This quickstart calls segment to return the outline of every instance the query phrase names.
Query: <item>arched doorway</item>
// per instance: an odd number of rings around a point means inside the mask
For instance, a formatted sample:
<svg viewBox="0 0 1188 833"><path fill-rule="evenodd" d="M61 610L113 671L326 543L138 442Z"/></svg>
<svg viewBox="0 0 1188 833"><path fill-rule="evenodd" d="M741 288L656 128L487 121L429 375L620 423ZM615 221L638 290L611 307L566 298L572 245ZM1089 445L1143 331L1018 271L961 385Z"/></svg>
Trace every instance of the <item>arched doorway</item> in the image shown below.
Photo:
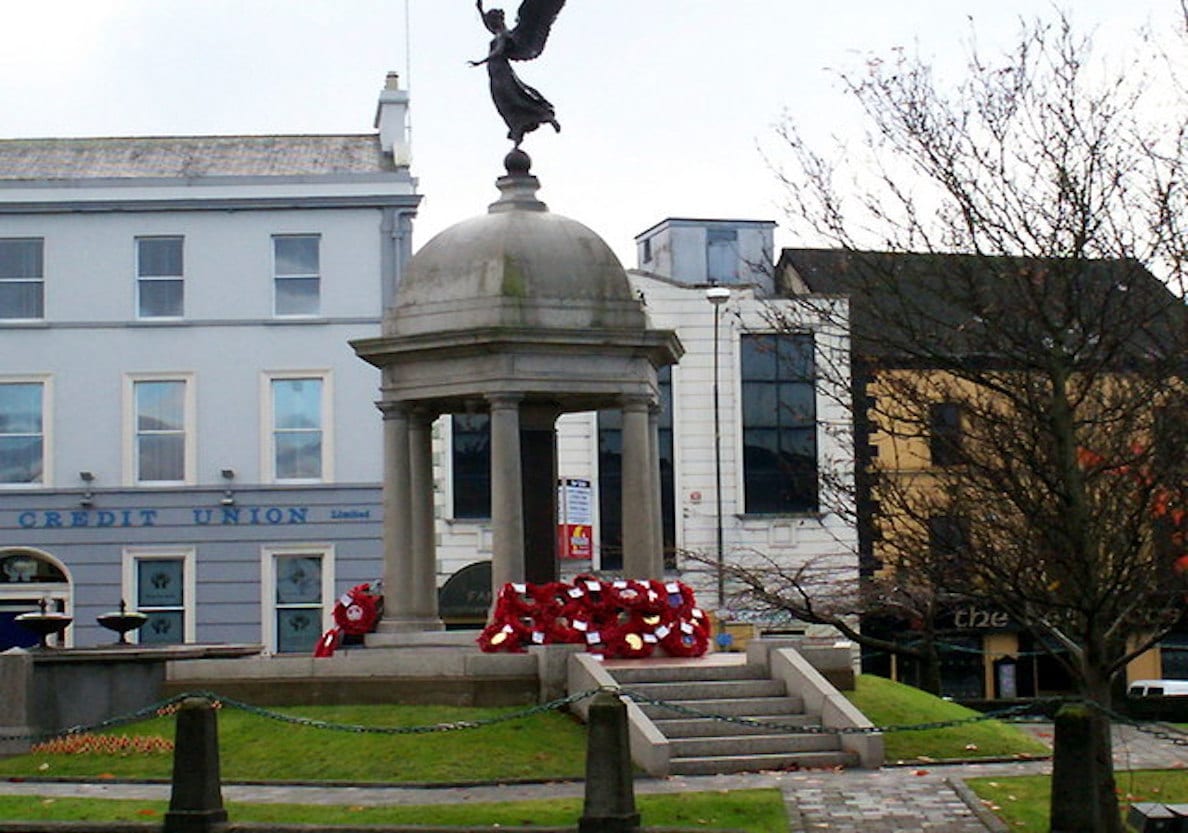
<svg viewBox="0 0 1188 833"><path fill-rule="evenodd" d="M72 606L71 582L66 568L62 563L47 553L29 548L0 548L0 651L15 647L30 647L38 643L38 636L14 620L19 614L38 610L42 599L47 600L47 610L70 614Z"/></svg>

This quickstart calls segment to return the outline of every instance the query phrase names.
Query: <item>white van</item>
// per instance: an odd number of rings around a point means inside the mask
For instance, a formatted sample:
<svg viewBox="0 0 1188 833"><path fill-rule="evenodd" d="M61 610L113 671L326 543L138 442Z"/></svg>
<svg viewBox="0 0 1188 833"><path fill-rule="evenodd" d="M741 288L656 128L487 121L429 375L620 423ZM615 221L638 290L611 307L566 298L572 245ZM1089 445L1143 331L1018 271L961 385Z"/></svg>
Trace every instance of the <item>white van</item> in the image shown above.
<svg viewBox="0 0 1188 833"><path fill-rule="evenodd" d="M1128 696L1134 698L1165 697L1188 697L1188 680L1136 680L1129 685Z"/></svg>

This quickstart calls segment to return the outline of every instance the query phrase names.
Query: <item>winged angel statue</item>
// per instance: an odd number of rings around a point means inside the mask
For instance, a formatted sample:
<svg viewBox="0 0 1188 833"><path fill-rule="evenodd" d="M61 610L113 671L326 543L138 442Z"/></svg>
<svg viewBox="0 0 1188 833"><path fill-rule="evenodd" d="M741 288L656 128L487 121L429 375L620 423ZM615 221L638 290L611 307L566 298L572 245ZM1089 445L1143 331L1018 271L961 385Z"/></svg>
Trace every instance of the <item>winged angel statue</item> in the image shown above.
<svg viewBox="0 0 1188 833"><path fill-rule="evenodd" d="M509 128L508 136L518 149L526 134L545 124L550 124L555 130L560 131L553 106L537 90L523 82L513 71L510 62L532 60L542 53L553 23L566 0L523 0L518 9L515 27L509 30L505 23L504 12L500 9L484 10L483 0L476 0L476 5L485 26L494 36L485 59L470 62L472 66L487 64L491 95L497 110Z"/></svg>

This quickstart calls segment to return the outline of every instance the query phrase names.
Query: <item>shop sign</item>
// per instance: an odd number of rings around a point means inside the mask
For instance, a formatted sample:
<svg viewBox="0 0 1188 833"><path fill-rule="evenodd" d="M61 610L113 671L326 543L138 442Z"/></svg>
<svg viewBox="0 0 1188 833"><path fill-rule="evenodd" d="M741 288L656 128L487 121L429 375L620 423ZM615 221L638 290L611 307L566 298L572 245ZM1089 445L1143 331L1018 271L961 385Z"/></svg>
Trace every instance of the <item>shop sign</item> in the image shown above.
<svg viewBox="0 0 1188 833"><path fill-rule="evenodd" d="M559 482L558 507L559 512L558 533L558 552L562 559L583 559L588 560L592 558L593 517L591 481L583 479L565 478Z"/></svg>
<svg viewBox="0 0 1188 833"><path fill-rule="evenodd" d="M308 506L232 506L216 508L136 508L118 509L32 510L8 513L0 524L0 528L32 530L37 529L77 529L148 528L162 526L290 526L329 521L338 522L365 521L371 519L371 510L354 507L318 508L315 515ZM324 511L326 516L317 517Z"/></svg>
<svg viewBox="0 0 1188 833"><path fill-rule="evenodd" d="M952 611L951 616L951 628L962 630L1001 630L1010 628L1012 624L1010 616L1003 611L971 604L962 606Z"/></svg>

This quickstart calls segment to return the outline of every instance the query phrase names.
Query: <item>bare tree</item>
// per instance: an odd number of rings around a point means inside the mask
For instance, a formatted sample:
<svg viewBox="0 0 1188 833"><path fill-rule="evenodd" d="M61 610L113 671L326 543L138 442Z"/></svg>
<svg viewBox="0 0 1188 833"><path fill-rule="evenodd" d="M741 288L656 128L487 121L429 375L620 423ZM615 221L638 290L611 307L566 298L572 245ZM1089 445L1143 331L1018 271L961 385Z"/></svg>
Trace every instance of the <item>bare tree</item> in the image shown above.
<svg viewBox="0 0 1188 833"><path fill-rule="evenodd" d="M1082 695L1105 709L1111 705L1111 686L1130 660L1154 644L1184 614L1185 584L1171 567L1185 544L1188 327L1184 306L1186 130L1184 101L1142 55L1111 67L1063 16L1023 25L1013 53L991 59L972 49L963 77L941 85L927 62L902 52L839 78L870 126L861 143L827 155L808 146L791 118L782 127L789 218L802 232L816 234L829 248L784 253L785 291L837 292L851 297L850 333L855 357L855 417L880 456L866 459L861 486L878 534L872 546L885 571L932 596L985 600L1004 611L1053 650ZM1095 830L1120 831L1105 716L1095 725Z"/></svg>
<svg viewBox="0 0 1188 833"><path fill-rule="evenodd" d="M824 556L804 562L790 562L761 553L736 553L720 568L731 591L732 605L776 619L784 615L798 622L831 627L867 650L914 661L919 667L919 687L933 694L941 694L941 664L939 624L952 598L917 571L906 569L870 575L855 584L851 560L839 565L837 557ZM912 624L911 630L896 634L875 633L860 624L877 617ZM706 556L689 552L686 557L713 570L718 568Z"/></svg>

